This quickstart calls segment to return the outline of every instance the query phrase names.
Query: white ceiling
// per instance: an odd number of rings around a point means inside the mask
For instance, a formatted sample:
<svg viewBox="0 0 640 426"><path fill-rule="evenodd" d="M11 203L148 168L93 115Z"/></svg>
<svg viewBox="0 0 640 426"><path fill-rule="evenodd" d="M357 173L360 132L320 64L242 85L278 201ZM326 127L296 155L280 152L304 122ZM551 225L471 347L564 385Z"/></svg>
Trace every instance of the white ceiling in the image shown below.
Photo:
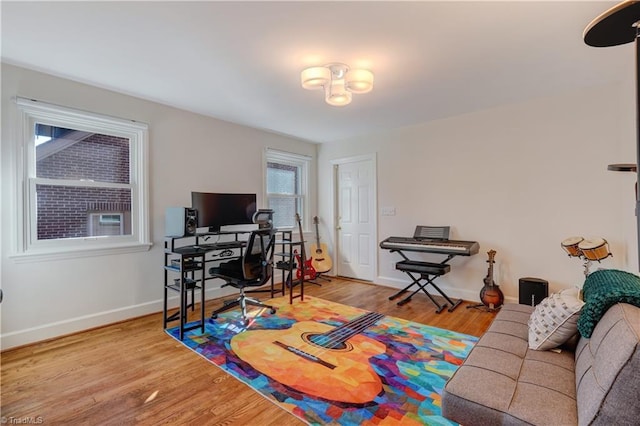
<svg viewBox="0 0 640 426"><path fill-rule="evenodd" d="M629 72L634 65L633 44L601 49L585 46L581 35L588 22L618 2L571 1L371 2L244 2L17 2L1 1L3 61L229 121L317 142L326 142L420 123L489 107L610 82ZM373 92L353 96L353 102L345 107L327 106L321 92L303 90L298 77L304 67L338 61L373 70L375 77Z"/></svg>

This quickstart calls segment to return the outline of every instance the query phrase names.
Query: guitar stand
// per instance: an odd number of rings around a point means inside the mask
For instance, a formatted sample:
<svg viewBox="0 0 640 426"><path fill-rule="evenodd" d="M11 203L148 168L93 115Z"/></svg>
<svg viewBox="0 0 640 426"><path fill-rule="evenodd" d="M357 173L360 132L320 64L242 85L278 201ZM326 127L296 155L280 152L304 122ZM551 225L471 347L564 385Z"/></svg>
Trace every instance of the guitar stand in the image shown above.
<svg viewBox="0 0 640 426"><path fill-rule="evenodd" d="M286 287L290 289L292 288L292 281L296 281L294 282L293 283L293 287L298 286L296 285L300 284L300 280L298 279L293 279L292 274L293 276L292 271L290 271L286 279L285 283ZM317 278L321 278L318 276L315 276L317 277L312 280L305 279L304 282L309 284L313 284L318 286L322 286L321 284L314 281ZM327 278L322 278L325 279Z"/></svg>
<svg viewBox="0 0 640 426"><path fill-rule="evenodd" d="M331 279L323 276L324 272L320 273L317 273L316 278L316 279L320 279L329 282L331 282Z"/></svg>
<svg viewBox="0 0 640 426"><path fill-rule="evenodd" d="M467 309L475 309L482 310L486 312L496 312L500 309L502 305L495 308L493 308L489 307L482 303L478 303L480 304L470 305L466 306Z"/></svg>
<svg viewBox="0 0 640 426"><path fill-rule="evenodd" d="M306 283L313 284L318 286L322 286L323 285L319 283L314 280L320 277L316 276L313 280L305 280Z"/></svg>

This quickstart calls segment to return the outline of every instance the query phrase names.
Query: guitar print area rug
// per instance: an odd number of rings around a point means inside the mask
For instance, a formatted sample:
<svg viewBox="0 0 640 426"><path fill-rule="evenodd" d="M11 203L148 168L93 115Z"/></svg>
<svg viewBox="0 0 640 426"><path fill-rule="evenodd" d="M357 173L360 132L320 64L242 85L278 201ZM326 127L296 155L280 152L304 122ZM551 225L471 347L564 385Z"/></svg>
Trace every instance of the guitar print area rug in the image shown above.
<svg viewBox="0 0 640 426"><path fill-rule="evenodd" d="M305 295L305 300L289 304L287 296L267 301L278 309L275 315L253 309L248 326L244 326L238 310L229 311L207 322L204 335L198 328L185 333L183 344L302 420L313 425L448 425L455 424L440 416L440 395L447 380L467 356L476 341L476 337L383 315ZM178 340L178 327L166 331Z"/></svg>

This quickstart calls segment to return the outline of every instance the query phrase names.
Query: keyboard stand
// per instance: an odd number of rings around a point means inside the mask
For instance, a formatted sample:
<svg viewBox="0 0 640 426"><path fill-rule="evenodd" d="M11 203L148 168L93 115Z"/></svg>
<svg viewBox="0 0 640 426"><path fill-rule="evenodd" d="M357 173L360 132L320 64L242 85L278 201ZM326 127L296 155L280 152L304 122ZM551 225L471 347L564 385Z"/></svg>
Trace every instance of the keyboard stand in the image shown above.
<svg viewBox="0 0 640 426"><path fill-rule="evenodd" d="M421 278L422 280L423 275L416 279L410 271L402 271L406 274L412 279L412 283L392 296L388 297L390 301L398 297L408 291L412 286L417 285L418 289L414 290L409 296L403 299L397 303L398 306L402 306L407 303L410 302L412 297L418 292L422 290L427 297L437 306L436 312L437 314L441 313L443 309L447 307L447 303L439 304L433 297L425 288L429 284L433 284L432 280L427 279L427 282L423 284L420 283Z"/></svg>
<svg viewBox="0 0 640 426"><path fill-rule="evenodd" d="M452 312L463 300L459 299L455 302L434 283L434 280L450 271L450 265L446 264L455 256L454 254L448 255L446 259L439 263L435 263L410 260L401 250L391 250L391 252L396 252L400 254L404 260L396 263L396 269L401 271L408 275L413 282L395 294L389 297L389 300L393 300L406 292L415 285L419 287L408 296L398 302L397 305L402 306L410 301L415 294L421 291L436 305L436 313L439 314L447 307L447 303L441 304L436 301L433 296L427 290L427 286L431 285L450 305L447 312ZM413 274L421 274L417 279Z"/></svg>

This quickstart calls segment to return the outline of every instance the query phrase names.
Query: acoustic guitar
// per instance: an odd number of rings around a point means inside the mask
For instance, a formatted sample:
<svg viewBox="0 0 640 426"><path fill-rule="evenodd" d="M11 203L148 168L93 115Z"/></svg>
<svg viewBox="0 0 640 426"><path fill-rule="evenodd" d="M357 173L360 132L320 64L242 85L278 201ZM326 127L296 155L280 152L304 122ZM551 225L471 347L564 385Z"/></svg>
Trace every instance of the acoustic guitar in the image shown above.
<svg viewBox="0 0 640 426"><path fill-rule="evenodd" d="M302 230L301 219L298 213L296 213L296 219L298 226L301 244L300 246L301 254L298 254L297 250L294 251L297 265L296 277L299 281L304 275L304 280L312 280L317 277L317 273L313 266L311 256L307 260L305 253L304 235Z"/></svg>
<svg viewBox="0 0 640 426"><path fill-rule="evenodd" d="M384 315L370 312L337 327L313 321L302 321L294 324L288 329L264 330L248 330L234 336L230 343L233 352L240 358L265 375L299 392L333 401L358 404L370 402L383 390L381 380L368 361L371 357L385 353L387 348L383 343L359 334L375 323Z"/></svg>
<svg viewBox="0 0 640 426"><path fill-rule="evenodd" d="M489 265L487 275L484 279L484 285L480 293L480 298L483 304L489 308L490 311L498 308L504 303L504 296L498 285L495 284L493 277L493 266L495 262L494 260L496 251L491 249L488 253L488 261Z"/></svg>
<svg viewBox="0 0 640 426"><path fill-rule="evenodd" d="M316 242L310 246L312 262L313 267L317 273L323 273L327 272L332 269L332 262L331 258L327 255L327 248L326 244L320 242L319 230L318 225L319 225L319 221L316 215L313 220L315 225L316 237Z"/></svg>

